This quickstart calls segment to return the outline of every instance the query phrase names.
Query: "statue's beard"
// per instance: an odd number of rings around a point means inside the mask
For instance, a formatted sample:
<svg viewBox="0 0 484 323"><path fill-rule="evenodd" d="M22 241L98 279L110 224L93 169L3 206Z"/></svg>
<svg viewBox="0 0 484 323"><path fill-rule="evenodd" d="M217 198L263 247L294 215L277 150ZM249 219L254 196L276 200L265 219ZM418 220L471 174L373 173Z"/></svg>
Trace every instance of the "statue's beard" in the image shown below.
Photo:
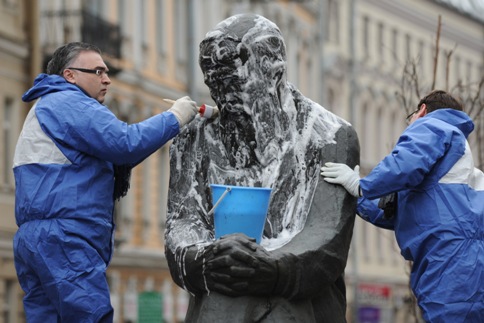
<svg viewBox="0 0 484 323"><path fill-rule="evenodd" d="M228 115L226 114L221 116L220 126L222 142L226 151L229 164L235 169L247 168L258 162L254 151L258 148L255 140L253 124L251 124L249 116L243 113L232 113Z"/></svg>
<svg viewBox="0 0 484 323"><path fill-rule="evenodd" d="M286 127L280 123L285 123L284 113L280 107L275 105L273 99L264 98L252 101L251 106L237 104L237 110L230 104L227 105L227 110L223 110L220 122L221 132L221 138L226 150L230 165L236 169L247 168L255 165L266 166L279 156L287 135L283 130Z"/></svg>

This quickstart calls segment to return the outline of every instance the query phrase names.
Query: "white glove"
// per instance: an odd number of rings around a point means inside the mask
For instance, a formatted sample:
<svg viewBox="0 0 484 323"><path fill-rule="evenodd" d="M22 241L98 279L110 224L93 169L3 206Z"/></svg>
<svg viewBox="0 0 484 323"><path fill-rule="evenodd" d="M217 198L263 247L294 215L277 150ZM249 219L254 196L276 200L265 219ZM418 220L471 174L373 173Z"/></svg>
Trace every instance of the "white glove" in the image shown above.
<svg viewBox="0 0 484 323"><path fill-rule="evenodd" d="M358 164L353 170L345 164L339 163L333 163L329 162L324 164L326 165L321 168L321 175L324 176L324 180L330 183L342 185L350 194L356 197L361 197L359 187L360 181L359 168Z"/></svg>
<svg viewBox="0 0 484 323"><path fill-rule="evenodd" d="M168 110L174 114L178 121L181 128L188 123L193 120L198 112L198 108L196 102L192 101L189 96L185 96L175 101L172 107Z"/></svg>

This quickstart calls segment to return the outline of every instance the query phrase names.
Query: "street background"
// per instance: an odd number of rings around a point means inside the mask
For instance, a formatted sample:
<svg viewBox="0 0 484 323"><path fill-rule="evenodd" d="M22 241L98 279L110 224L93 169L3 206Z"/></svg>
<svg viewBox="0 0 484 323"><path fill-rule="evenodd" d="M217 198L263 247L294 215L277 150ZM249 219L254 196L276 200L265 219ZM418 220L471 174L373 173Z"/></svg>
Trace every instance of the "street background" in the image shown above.
<svg viewBox="0 0 484 323"><path fill-rule="evenodd" d="M361 172L364 176L392 147L405 126L405 116L416 108L419 98L434 88L447 90L461 97L476 124L475 133L469 138L477 167L483 170L484 150L483 80L484 70L484 0L144 0L0 0L0 150L0 323L25 322L22 302L23 292L18 284L13 263L12 239L16 231L14 208L15 187L12 164L16 141L31 105L21 102L21 94L31 86L36 75L41 72L55 49L66 42L81 41L93 43L103 50L103 56L110 69L111 85L105 104L123 121L134 123L170 108L163 98L174 99L187 95L199 103L213 104L198 65L198 45L205 34L219 22L234 14L248 12L261 14L276 23L282 31L287 46L288 78L304 95L352 123L358 133L361 150ZM188 294L172 282L164 256L164 232L169 170L168 144L133 170L130 193L116 205L116 249L108 274L116 322L182 322L188 305ZM346 271L348 310L348 323L421 322L408 285L409 266L401 257L392 232L378 229L357 219Z"/></svg>

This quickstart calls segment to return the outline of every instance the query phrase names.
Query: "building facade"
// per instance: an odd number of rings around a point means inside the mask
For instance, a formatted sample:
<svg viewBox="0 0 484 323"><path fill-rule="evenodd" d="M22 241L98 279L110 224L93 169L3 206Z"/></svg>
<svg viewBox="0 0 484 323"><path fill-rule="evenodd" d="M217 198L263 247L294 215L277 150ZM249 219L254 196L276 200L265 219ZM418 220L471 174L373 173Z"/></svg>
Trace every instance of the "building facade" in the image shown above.
<svg viewBox="0 0 484 323"><path fill-rule="evenodd" d="M327 93L336 98L336 102L327 101L328 106L342 106L348 109L339 112L354 124L359 137L361 153L360 162L362 175L368 173L392 148L405 126L405 116L416 109L420 98L407 92L416 90L403 80L403 75L414 77L418 80L421 97L430 91L433 79L436 49L439 45L435 88L447 90L455 92L455 84L479 84L484 78L484 38L483 29L484 5L470 7L479 2L465 1L458 2L463 7L453 7L456 1L366 0L361 1L337 1L341 5L342 17L346 11L353 15L342 28L353 28L340 34L342 45L326 45L325 57L345 57L349 72L343 76L340 84L333 78L327 82ZM409 322L419 315L408 287L410 265L400 256L393 232L377 228L357 218L349 261L346 270L348 286L349 318L353 321L390 322ZM482 145L483 114L476 121L476 132L469 138L477 165L483 170L482 157ZM410 103L406 110L399 94L404 95ZM437 38L439 15L442 23L438 45ZM330 75L335 74L340 68L330 68ZM350 44L345 56L344 46L346 42ZM476 19L475 13L481 11L481 19ZM414 66L417 74L411 74ZM448 61L450 51L452 55ZM480 135L480 142L476 135Z"/></svg>
<svg viewBox="0 0 484 323"><path fill-rule="evenodd" d="M14 211L14 181L11 169L16 140L30 106L20 99L57 47L69 41L84 41L96 44L103 50L103 56L111 71L112 82L105 104L121 119L129 123L135 123L169 108L162 98L175 99L188 94L197 102L213 104L198 65L198 45L204 35L220 21L233 14L245 12L260 13L273 21L280 27L286 42L289 80L307 96L352 123L360 138L362 174L367 173L391 148L404 128L407 111L396 93L406 95L416 109L417 98L408 94L401 84L404 67L415 59L422 92L429 91L434 69L438 15L442 16L436 88L445 88L449 84L479 82L484 74L484 7L477 2L433 0L156 0L135 1L131 0L2 0L0 6L0 50L0 207L3 212L0 218L0 323L23 322L22 292L17 282L13 261L12 240L16 230ZM169 169L168 144L133 170L130 193L116 205L116 249L108 273L116 322L139 322L161 318L168 322L183 322L189 296L172 282L164 256L164 236ZM401 257L392 232L378 229L357 219L346 272L349 322L408 322L413 315L414 307L408 285L409 267ZM469 139L475 153L483 154L478 135ZM450 51L452 60L446 64Z"/></svg>
<svg viewBox="0 0 484 323"><path fill-rule="evenodd" d="M13 261L12 242L16 227L14 215L14 191L15 187L13 175L11 171L16 140L26 114L20 111L25 110L20 98L23 92L31 81L31 67L34 63L35 57L30 55L30 42L29 35L32 21L30 15L25 9L25 2L11 1L2 1L0 5L0 19L2 23L0 27L0 162L0 208L1 212L0 219L0 322L22 322L21 318L23 314L21 289L18 284Z"/></svg>

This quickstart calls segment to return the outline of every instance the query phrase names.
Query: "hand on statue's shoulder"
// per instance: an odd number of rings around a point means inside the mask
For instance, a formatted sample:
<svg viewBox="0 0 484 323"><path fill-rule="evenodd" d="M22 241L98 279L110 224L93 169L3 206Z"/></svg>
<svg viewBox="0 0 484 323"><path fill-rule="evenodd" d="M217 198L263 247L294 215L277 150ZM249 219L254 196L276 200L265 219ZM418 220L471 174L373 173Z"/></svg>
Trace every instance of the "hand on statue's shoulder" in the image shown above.
<svg viewBox="0 0 484 323"><path fill-rule="evenodd" d="M359 164L360 153L358 136L353 126L347 123L343 123L334 136L334 143L325 145L322 149L321 154L321 165L327 162L343 163L346 164L352 168Z"/></svg>

